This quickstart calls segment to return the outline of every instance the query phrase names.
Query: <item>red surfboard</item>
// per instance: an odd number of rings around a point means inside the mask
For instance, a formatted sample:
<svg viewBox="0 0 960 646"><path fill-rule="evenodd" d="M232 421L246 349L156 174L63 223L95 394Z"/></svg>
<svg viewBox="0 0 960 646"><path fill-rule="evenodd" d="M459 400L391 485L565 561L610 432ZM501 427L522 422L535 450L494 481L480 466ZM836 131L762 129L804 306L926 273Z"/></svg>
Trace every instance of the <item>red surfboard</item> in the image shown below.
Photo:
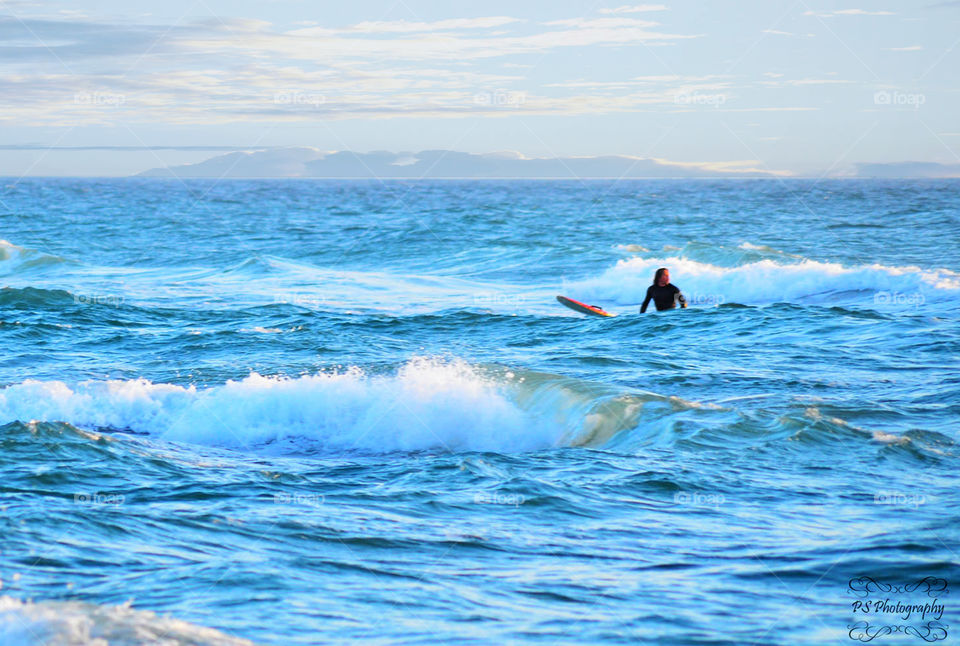
<svg viewBox="0 0 960 646"><path fill-rule="evenodd" d="M589 305L573 299L568 298L564 296L559 295L555 298L563 305L575 311L585 314L606 317L614 317L615 315L607 312L600 307Z"/></svg>

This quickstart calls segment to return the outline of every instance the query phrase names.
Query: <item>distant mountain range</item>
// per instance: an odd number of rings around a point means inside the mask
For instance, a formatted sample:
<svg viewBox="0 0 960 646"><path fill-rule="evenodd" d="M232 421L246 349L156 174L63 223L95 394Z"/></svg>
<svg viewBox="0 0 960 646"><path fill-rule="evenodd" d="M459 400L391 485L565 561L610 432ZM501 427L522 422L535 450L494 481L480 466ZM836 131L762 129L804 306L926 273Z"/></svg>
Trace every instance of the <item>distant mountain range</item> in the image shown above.
<svg viewBox="0 0 960 646"><path fill-rule="evenodd" d="M344 152L327 152L307 147L292 147L222 154L198 163L148 170L137 175L145 177L215 178L399 178L410 179L475 178L653 178L771 177L788 173L755 168L756 162L715 162L691 163L613 155L609 156L553 158L528 158L514 152L478 154L441 150L396 153L381 151L364 153Z"/></svg>
<svg viewBox="0 0 960 646"><path fill-rule="evenodd" d="M947 164L932 162L899 162L895 163L863 163L857 164L857 176L868 178L955 178L960 177L960 163Z"/></svg>
<svg viewBox="0 0 960 646"><path fill-rule="evenodd" d="M368 178L391 179L502 178L536 179L655 178L789 177L791 172L759 168L761 162L749 161L723 162L674 162L666 160L615 155L587 157L530 158L514 152L479 154L442 150L397 153L384 151L358 153L346 151L330 152L308 147L287 147L235 152L215 156L199 163L147 170L137 175L143 177L215 178ZM945 164L933 162L898 162L894 163L859 163L850 171L838 176L860 178L939 178L960 177L960 164Z"/></svg>

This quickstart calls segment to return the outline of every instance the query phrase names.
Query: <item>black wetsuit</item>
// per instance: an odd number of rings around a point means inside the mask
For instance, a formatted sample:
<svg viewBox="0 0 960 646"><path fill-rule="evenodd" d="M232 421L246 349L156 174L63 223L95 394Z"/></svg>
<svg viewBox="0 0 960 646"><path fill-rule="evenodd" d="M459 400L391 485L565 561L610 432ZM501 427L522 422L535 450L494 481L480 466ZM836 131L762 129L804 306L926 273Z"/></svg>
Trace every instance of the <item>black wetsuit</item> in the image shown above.
<svg viewBox="0 0 960 646"><path fill-rule="evenodd" d="M679 289L671 283L664 286L655 285L651 285L648 289L639 313L644 313L646 310L650 301L653 300L658 311L673 309L676 305L676 301L680 301L681 305L685 306L685 300Z"/></svg>

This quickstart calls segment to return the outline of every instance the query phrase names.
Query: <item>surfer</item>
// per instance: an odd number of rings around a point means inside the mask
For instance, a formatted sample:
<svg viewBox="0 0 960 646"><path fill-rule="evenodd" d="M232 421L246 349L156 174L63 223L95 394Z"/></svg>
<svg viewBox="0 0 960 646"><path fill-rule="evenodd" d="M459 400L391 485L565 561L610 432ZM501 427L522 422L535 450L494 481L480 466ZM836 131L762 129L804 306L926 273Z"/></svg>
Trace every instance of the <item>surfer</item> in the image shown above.
<svg viewBox="0 0 960 646"><path fill-rule="evenodd" d="M679 288L671 284L669 270L661 266L656 272L652 284L648 289L639 313L644 313L646 310L650 301L653 300L656 308L659 311L671 309L675 308L678 301L682 308L687 308L686 301Z"/></svg>

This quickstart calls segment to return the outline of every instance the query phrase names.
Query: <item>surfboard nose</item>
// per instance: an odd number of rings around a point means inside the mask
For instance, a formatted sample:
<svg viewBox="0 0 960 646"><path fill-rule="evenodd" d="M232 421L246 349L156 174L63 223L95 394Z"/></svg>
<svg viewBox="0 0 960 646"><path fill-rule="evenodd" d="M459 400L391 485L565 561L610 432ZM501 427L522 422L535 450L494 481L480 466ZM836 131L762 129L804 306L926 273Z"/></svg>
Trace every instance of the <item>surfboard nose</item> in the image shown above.
<svg viewBox="0 0 960 646"><path fill-rule="evenodd" d="M616 315L607 312L599 307L587 304L561 295L556 296L558 302L571 309L580 313L604 317L612 317Z"/></svg>

